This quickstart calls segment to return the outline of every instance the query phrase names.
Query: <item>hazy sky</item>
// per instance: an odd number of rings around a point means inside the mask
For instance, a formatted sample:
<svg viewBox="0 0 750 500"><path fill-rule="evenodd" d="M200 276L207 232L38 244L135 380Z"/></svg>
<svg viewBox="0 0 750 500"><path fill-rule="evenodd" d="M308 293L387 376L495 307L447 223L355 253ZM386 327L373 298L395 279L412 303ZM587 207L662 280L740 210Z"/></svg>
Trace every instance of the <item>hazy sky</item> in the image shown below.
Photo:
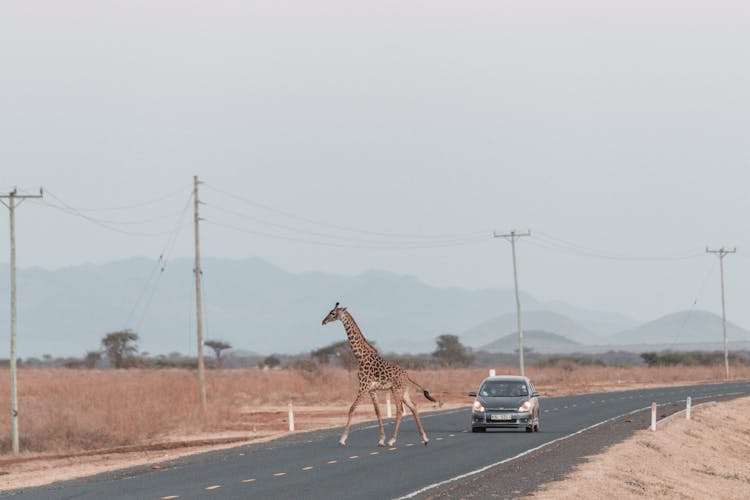
<svg viewBox="0 0 750 500"><path fill-rule="evenodd" d="M166 248L172 257L192 255L191 211L185 211L194 173L207 183L201 189L203 255L230 258L260 257L288 270L354 274L373 268L417 276L428 283L469 288L513 287L510 245L490 232L531 229L532 237L518 242L520 288L544 300L561 300L587 308L620 311L642 321L692 306L720 313L717 257L705 255L705 245L738 247L738 253L725 259L729 319L750 328L750 138L750 8L745 1L618 1L452 2L250 1L221 2L94 1L4 2L0 8L0 190L46 188L45 205L28 201L17 210L18 266L51 268L139 256L157 258ZM9 261L7 211L0 206L0 262ZM664 260L639 260L632 257L668 257Z"/></svg>

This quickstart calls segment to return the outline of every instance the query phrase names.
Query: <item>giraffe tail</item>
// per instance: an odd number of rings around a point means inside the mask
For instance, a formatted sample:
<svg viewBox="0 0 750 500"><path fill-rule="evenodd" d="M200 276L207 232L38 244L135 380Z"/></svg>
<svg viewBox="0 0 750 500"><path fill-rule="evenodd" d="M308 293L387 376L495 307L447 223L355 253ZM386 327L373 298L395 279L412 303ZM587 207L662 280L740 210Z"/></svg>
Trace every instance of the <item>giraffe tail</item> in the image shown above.
<svg viewBox="0 0 750 500"><path fill-rule="evenodd" d="M443 402L437 400L430 395L429 391L425 389L419 384L410 378L409 377L409 381L413 383L423 394L425 398L432 402L438 403L441 408L443 406Z"/></svg>
<svg viewBox="0 0 750 500"><path fill-rule="evenodd" d="M424 396L429 400L433 402L437 402L437 400L432 397L427 390L423 389L422 391Z"/></svg>

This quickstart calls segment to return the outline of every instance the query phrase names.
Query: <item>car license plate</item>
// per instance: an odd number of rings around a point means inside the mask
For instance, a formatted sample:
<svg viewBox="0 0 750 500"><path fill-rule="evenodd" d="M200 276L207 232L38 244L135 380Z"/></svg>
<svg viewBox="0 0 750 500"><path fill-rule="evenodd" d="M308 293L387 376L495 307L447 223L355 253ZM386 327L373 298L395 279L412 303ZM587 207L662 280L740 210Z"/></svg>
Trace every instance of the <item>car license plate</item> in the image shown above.
<svg viewBox="0 0 750 500"><path fill-rule="evenodd" d="M495 420L502 421L512 420L512 415L506 414L492 414L490 417L491 420Z"/></svg>

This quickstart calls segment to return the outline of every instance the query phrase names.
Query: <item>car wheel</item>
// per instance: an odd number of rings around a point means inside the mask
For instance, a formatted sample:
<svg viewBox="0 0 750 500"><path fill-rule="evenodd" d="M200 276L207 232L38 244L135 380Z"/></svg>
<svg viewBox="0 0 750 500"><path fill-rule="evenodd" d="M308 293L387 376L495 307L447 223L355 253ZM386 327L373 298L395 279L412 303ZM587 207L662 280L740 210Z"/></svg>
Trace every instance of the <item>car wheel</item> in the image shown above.
<svg viewBox="0 0 750 500"><path fill-rule="evenodd" d="M537 422L534 427L534 432L539 432L540 428L539 422L537 419Z"/></svg>
<svg viewBox="0 0 750 500"><path fill-rule="evenodd" d="M485 428L481 427L472 427L472 432L474 433L478 433L485 432L486 430Z"/></svg>
<svg viewBox="0 0 750 500"><path fill-rule="evenodd" d="M533 425L525 428L525 432L529 433L533 432Z"/></svg>

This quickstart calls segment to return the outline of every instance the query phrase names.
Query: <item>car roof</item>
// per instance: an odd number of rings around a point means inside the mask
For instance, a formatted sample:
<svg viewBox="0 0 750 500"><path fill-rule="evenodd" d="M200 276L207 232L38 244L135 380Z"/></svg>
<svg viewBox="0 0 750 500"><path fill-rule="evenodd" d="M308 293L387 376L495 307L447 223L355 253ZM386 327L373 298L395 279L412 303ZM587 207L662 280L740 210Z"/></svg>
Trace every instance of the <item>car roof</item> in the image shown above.
<svg viewBox="0 0 750 500"><path fill-rule="evenodd" d="M520 382L531 382L528 378L524 376L517 376L508 375L504 376L494 376L488 377L483 380L483 383L489 381L497 381Z"/></svg>

